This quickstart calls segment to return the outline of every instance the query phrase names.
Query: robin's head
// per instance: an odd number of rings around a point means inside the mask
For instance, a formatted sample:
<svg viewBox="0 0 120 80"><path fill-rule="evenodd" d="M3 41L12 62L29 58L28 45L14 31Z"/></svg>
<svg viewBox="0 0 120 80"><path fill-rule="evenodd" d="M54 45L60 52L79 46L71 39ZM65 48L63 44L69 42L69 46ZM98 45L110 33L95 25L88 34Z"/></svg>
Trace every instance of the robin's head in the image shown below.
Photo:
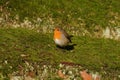
<svg viewBox="0 0 120 80"><path fill-rule="evenodd" d="M60 31L61 33L62 28L58 27L55 27L55 31L58 32Z"/></svg>

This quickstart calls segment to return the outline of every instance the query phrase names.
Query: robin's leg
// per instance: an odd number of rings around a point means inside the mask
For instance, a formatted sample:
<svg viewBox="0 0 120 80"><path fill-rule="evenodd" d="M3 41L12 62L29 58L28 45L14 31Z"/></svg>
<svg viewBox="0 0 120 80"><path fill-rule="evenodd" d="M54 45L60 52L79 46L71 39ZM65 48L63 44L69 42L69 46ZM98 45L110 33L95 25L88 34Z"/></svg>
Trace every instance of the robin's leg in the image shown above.
<svg viewBox="0 0 120 80"><path fill-rule="evenodd" d="M59 50L63 52L64 54L66 51L65 47L61 47L57 45L56 46L56 50Z"/></svg>
<svg viewBox="0 0 120 80"><path fill-rule="evenodd" d="M60 48L60 46L56 45L55 46L55 50L59 50Z"/></svg>

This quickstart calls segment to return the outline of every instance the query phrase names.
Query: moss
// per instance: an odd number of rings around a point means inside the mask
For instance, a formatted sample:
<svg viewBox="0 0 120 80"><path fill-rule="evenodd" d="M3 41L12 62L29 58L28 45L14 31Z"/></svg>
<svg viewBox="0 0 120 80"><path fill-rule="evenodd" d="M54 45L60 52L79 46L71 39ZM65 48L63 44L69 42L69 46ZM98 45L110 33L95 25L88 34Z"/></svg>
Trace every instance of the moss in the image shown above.
<svg viewBox="0 0 120 80"><path fill-rule="evenodd" d="M62 50L56 47L54 43L52 38L52 34L45 34L36 32L33 30L28 30L24 28L20 28L12 29L11 28L7 29L3 28L4 29L0 29L0 34L1 32L0 39L0 57L1 71L2 72L7 75L7 74L17 70L19 65L24 65L25 61L27 61L31 63L36 63L40 65L45 65L43 64L52 65L56 65L62 62L72 62L78 64L79 64L85 68L102 73L105 71L107 72L109 76L112 75L110 72L113 71L115 75L119 74L120 61L119 57L120 47L120 42L108 39L103 39L86 37L80 36L82 37L75 36L72 38L72 42L77 45L75 45L73 50ZM21 56L24 55L26 56Z"/></svg>

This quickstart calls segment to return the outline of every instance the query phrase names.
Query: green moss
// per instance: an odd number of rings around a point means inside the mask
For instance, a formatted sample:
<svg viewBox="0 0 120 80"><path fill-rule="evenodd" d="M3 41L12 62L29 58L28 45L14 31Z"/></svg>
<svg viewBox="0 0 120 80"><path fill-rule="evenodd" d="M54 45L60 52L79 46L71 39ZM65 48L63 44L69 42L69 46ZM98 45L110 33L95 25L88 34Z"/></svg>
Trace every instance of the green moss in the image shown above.
<svg viewBox="0 0 120 80"><path fill-rule="evenodd" d="M16 18L14 17L18 14L21 21L22 21L27 17L31 20L33 20L33 18L37 18L39 17L43 19L44 20L46 18L53 18L53 19L57 24L60 20L60 22L63 22L59 24L69 25L68 24L76 26L77 25L72 24L73 21L80 23L78 19L78 18L82 18L85 22L87 28L92 27L94 25L101 25L99 26L104 27L108 26L109 20L114 20L114 19L110 17L114 17L114 15L109 15L109 13L113 12L114 14L118 13L118 16L120 12L119 8L119 4L120 6L119 0L114 0L116 1L111 0L107 0L103 1L99 0L91 0L93 1L88 0L84 1L85 0L69 0L71 1L65 0L58 1L54 0L25 0L12 0L11 2L10 0L6 6L7 9L10 14L11 18ZM6 1L2 0L1 3L3 5L8 1ZM56 19L59 20L59 21L56 21ZM114 27L116 26L115 24Z"/></svg>
<svg viewBox="0 0 120 80"><path fill-rule="evenodd" d="M108 39L101 39L86 37L80 36L82 37L74 36L72 39L73 43L77 44L76 45L73 50L62 50L56 47L54 43L52 37L54 36L51 34L45 34L36 32L32 30L28 30L23 28L10 29L0 29L0 34L1 32L0 39L0 63L2 67L0 68L1 72L2 72L7 75L7 74L17 70L19 65L24 65L24 62L27 61L31 63L39 63L39 65L48 64L53 64L51 65L58 64L61 62L72 62L78 64L79 64L85 68L90 70L97 71L103 74L103 75L107 75L111 76L110 72L112 72L117 75L119 74L120 60L119 56L120 48L120 42ZM21 56L23 54L28 56L24 57ZM103 71L105 71L109 74L104 74ZM4 62L8 61L7 62L7 63ZM12 68L10 67L11 65L12 67Z"/></svg>

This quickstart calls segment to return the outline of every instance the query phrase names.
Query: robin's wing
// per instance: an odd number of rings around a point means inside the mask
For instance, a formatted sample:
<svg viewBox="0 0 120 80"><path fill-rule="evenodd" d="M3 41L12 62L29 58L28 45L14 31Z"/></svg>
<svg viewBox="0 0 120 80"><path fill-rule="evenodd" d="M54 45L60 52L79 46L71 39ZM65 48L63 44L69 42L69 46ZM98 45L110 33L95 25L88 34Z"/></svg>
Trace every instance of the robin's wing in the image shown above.
<svg viewBox="0 0 120 80"><path fill-rule="evenodd" d="M64 30L62 28L61 32L62 30L62 34L63 32L65 36L71 43L71 38L69 34Z"/></svg>

